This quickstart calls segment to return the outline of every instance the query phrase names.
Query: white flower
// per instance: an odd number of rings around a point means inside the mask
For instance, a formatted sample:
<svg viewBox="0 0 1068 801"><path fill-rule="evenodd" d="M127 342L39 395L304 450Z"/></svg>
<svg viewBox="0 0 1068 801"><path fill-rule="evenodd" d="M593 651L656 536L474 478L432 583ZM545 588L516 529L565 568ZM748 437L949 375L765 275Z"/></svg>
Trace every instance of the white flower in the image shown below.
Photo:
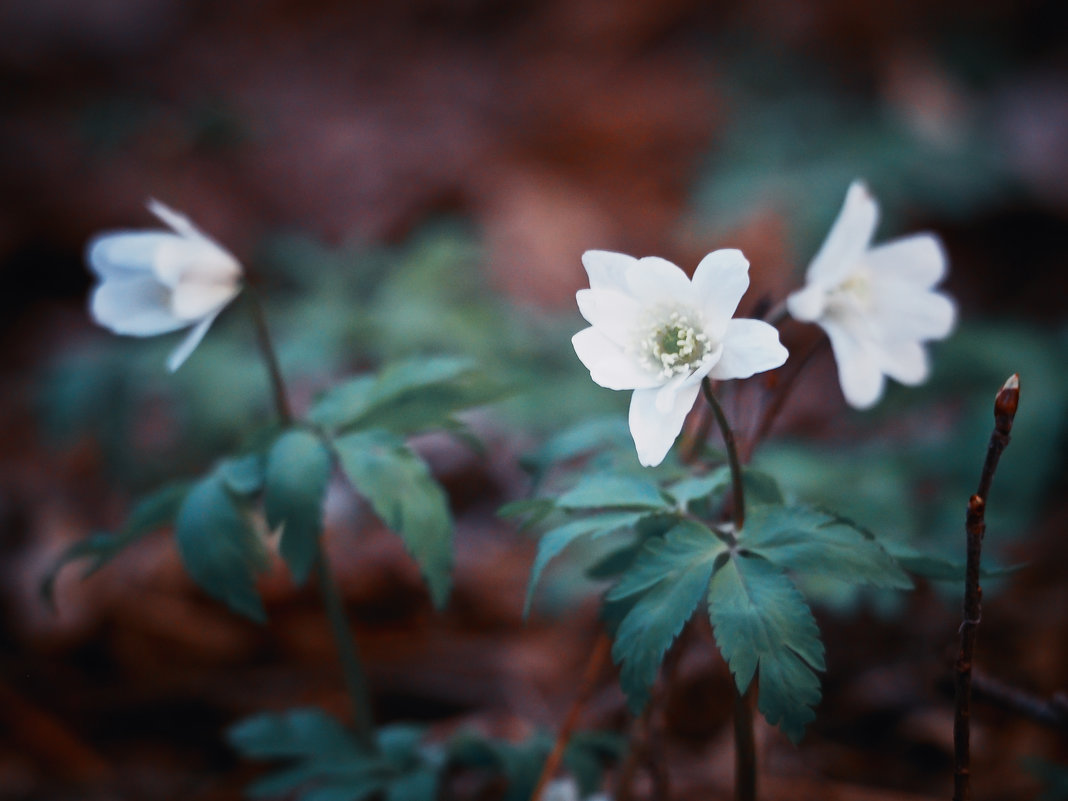
<svg viewBox="0 0 1068 801"><path fill-rule="evenodd" d="M540 796L540 801L581 801L580 791L577 782L571 778L561 778L549 782ZM605 793L598 793L587 797L584 801L610 801L610 797Z"/></svg>
<svg viewBox="0 0 1068 801"><path fill-rule="evenodd" d="M786 299L788 310L796 320L818 323L828 335L837 365L840 384L847 402L855 408L869 408L881 398L886 375L908 386L924 382L930 370L923 342L946 337L955 325L955 306L948 297L932 290L946 272L946 259L939 240L931 234L920 234L894 240L871 248L870 244L878 219L878 205L859 180L850 186L841 212L806 272L806 286Z"/></svg>
<svg viewBox="0 0 1068 801"><path fill-rule="evenodd" d="M118 334L143 337L161 334L192 326L192 330L170 356L167 364L171 371L176 370L197 346L218 314L240 291L241 267L235 258L181 215L153 199L148 205L150 211L174 231L135 231L108 233L94 238L87 249L87 261L99 281L93 293L90 308L95 322Z"/></svg>
<svg viewBox="0 0 1068 801"><path fill-rule="evenodd" d="M580 312L592 326L577 333L572 340L577 354L597 384L610 389L633 390L628 421L641 465L652 466L661 463L678 435L706 376L716 380L744 378L782 365L788 356L773 327L759 320L731 318L749 283L748 262L739 250L718 250L703 258L691 281L678 266L657 257L637 258L605 251L588 251L582 256L591 286L576 293Z"/></svg>

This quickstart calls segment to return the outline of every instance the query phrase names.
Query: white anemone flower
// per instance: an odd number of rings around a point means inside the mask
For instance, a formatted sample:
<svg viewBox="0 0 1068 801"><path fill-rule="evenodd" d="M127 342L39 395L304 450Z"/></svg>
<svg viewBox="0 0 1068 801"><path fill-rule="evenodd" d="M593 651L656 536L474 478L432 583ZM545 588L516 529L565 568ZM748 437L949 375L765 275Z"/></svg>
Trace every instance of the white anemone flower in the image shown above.
<svg viewBox="0 0 1068 801"><path fill-rule="evenodd" d="M173 231L126 231L103 234L93 239L87 248L87 261L99 281L93 292L90 309L95 322L118 334L142 337L158 335L193 326L191 331L168 358L167 367L173 372L185 361L202 339L218 314L240 292L242 271L239 263L231 254L202 232L185 217L157 201L150 200L148 209Z"/></svg>
<svg viewBox="0 0 1068 801"><path fill-rule="evenodd" d="M742 378L783 365L788 355L772 325L753 319L731 319L749 283L748 262L739 250L725 249L708 254L699 264L691 281L678 266L656 256L639 259L613 252L588 251L582 256L591 287L577 292L578 309L591 326L575 334L572 341L577 354L597 384L613 390L633 390L628 421L641 465L655 466L663 460L680 431L706 377L718 380Z"/></svg>
<svg viewBox="0 0 1068 801"><path fill-rule="evenodd" d="M923 383L930 371L923 342L945 338L954 326L956 311L953 301L933 289L946 273L946 258L938 238L930 234L917 234L870 246L879 216L877 203L861 181L850 185L842 210L806 272L806 286L788 297L786 306L794 319L820 324L830 340L843 393L849 405L861 409L872 407L882 396L886 375L908 386Z"/></svg>

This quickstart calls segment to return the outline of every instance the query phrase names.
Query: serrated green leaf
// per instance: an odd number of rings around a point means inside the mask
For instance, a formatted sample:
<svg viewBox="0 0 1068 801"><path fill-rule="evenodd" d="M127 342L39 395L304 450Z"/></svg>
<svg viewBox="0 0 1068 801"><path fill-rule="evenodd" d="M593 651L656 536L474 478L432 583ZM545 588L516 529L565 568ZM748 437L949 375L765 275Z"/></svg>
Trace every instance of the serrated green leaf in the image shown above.
<svg viewBox="0 0 1068 801"><path fill-rule="evenodd" d="M291 430L279 437L268 453L264 491L264 507L268 524L271 529L283 526L279 550L298 586L305 581L319 551L319 542L322 526L322 501L329 481L331 469L331 453L320 438L308 430Z"/></svg>
<svg viewBox="0 0 1068 801"><path fill-rule="evenodd" d="M707 590L717 557L726 552L726 545L706 527L690 520L682 520L662 538L647 541L630 568L605 598L610 604L634 595L637 599L618 625L612 652L614 660L621 665L620 680L632 711L637 714L644 706L664 655Z"/></svg>
<svg viewBox="0 0 1068 801"><path fill-rule="evenodd" d="M932 554L924 554L910 546L899 543L888 543L886 548L902 569L914 575L934 581L964 582L966 570L966 563L942 558ZM980 569L980 577L984 579L999 578L1011 575L1028 566L1027 563L1006 566L998 566Z"/></svg>
<svg viewBox="0 0 1068 801"><path fill-rule="evenodd" d="M125 548L150 533L170 523L174 518L189 488L187 481L166 485L140 500L131 512L126 522L117 534L96 534L69 547L54 564L42 580L40 586L41 597L50 605L54 605L54 584L60 570L69 563L85 558L91 560L83 573L84 579L100 569Z"/></svg>
<svg viewBox="0 0 1068 801"><path fill-rule="evenodd" d="M514 501L506 504L499 508L497 513L499 517L516 517L525 518L519 525L520 530L526 529L538 523L555 510L555 501L548 498L530 498Z"/></svg>
<svg viewBox="0 0 1068 801"><path fill-rule="evenodd" d="M311 421L330 430L341 432L356 429L382 428L402 434L450 424L452 415L461 410L497 400L505 394L504 388L489 381L470 359L444 357L405 360L389 366L376 376L361 376L335 387L316 403L310 414Z"/></svg>
<svg viewBox="0 0 1068 801"><path fill-rule="evenodd" d="M769 474L762 471L750 468L743 468L742 477L747 504L751 506L766 504L781 504L785 502L784 496L777 480Z"/></svg>
<svg viewBox="0 0 1068 801"><path fill-rule="evenodd" d="M556 503L559 508L572 510L600 508L609 509L669 509L670 504L654 482L635 476L609 474L585 475L576 486L559 497Z"/></svg>
<svg viewBox="0 0 1068 801"><path fill-rule="evenodd" d="M401 438L382 430L353 432L337 438L333 443L343 471L351 483L367 500L386 525L401 536L410 552L419 564L435 605L442 607L449 593L452 558L452 524L446 495L433 478L427 465L407 447Z"/></svg>
<svg viewBox="0 0 1068 801"><path fill-rule="evenodd" d="M782 570L765 559L754 556L745 557L735 554L716 570L708 587L708 611L718 647L729 665L739 691L744 693L759 668L760 676L758 707L770 724L778 725L793 742L800 740L806 725L815 717L812 707L821 699L819 680L814 671L825 669L824 650L814 617L800 593Z"/></svg>
<svg viewBox="0 0 1068 801"><path fill-rule="evenodd" d="M636 524L644 514L639 512L613 512L570 521L563 525L545 532L539 541L538 550L529 578L523 613L525 618L528 615L536 586L544 569L551 560L577 539L587 535L599 537Z"/></svg>
<svg viewBox="0 0 1068 801"><path fill-rule="evenodd" d="M757 506L750 511L738 539L741 546L763 557L773 564L801 575L831 579L851 584L864 584L877 587L911 589L912 582L896 561L875 539L873 535L845 519L828 512L804 506Z"/></svg>
<svg viewBox="0 0 1068 801"><path fill-rule="evenodd" d="M175 531L178 551L189 574L208 594L224 602L234 610L259 622L265 622L266 616L255 585L255 576L267 566L266 550L226 487L226 483L218 473L213 473L195 484L184 499L177 516Z"/></svg>

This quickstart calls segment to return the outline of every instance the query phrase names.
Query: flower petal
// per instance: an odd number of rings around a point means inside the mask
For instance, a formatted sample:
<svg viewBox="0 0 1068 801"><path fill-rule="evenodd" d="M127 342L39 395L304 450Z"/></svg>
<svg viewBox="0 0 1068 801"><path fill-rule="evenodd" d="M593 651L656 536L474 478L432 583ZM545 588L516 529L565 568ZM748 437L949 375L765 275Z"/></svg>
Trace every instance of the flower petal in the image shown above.
<svg viewBox="0 0 1068 801"><path fill-rule="evenodd" d="M788 296L786 302L787 310L794 319L804 322L814 322L825 313L827 307L828 293L824 287L815 283L809 283L804 287Z"/></svg>
<svg viewBox="0 0 1068 801"><path fill-rule="evenodd" d="M878 276L884 276L912 284L924 289L930 289L945 276L947 262L946 255L939 239L931 234L919 234L893 240L871 248L863 259Z"/></svg>
<svg viewBox="0 0 1068 801"><path fill-rule="evenodd" d="M241 269L234 257L211 240L206 238L189 239L173 237L158 248L155 255L154 272L161 282L173 288L187 281L216 284L235 284L241 275Z"/></svg>
<svg viewBox="0 0 1068 801"><path fill-rule="evenodd" d="M655 387L659 386L661 382L659 378L645 369L598 329L590 326L572 336L572 343L580 360L590 371L592 380L599 385L609 389L620 390Z"/></svg>
<svg viewBox="0 0 1068 801"><path fill-rule="evenodd" d="M854 181L849 188L844 204L826 239L808 267L805 280L830 287L840 284L849 274L864 253L873 235L878 219L878 206L862 181Z"/></svg>
<svg viewBox="0 0 1068 801"><path fill-rule="evenodd" d="M706 255L699 264L693 276L692 286L694 294L704 313L708 332L716 340L721 338L741 299L749 285L749 263L739 249L721 249Z"/></svg>
<svg viewBox="0 0 1068 801"><path fill-rule="evenodd" d="M929 374L929 363L925 349L921 343L909 340L885 344L880 349L880 368L884 374L906 385L917 385L924 382Z"/></svg>
<svg viewBox="0 0 1068 801"><path fill-rule="evenodd" d="M170 292L151 276L126 279L110 279L97 286L93 293L90 304L90 311L95 322L118 334L137 336L150 336L169 332L188 325L188 321L175 317L170 308Z"/></svg>
<svg viewBox="0 0 1068 801"><path fill-rule="evenodd" d="M870 408L878 401L882 394L885 381L880 366L880 359L870 341L858 336L849 327L832 320L824 319L820 324L826 332L830 340L836 363L840 385L847 403L855 408L862 409Z"/></svg>
<svg viewBox="0 0 1068 801"><path fill-rule="evenodd" d="M153 272L157 252L165 244L183 241L174 234L150 231L127 231L101 235L91 240L86 250L86 259L92 270L97 276L104 279L129 277Z"/></svg>
<svg viewBox="0 0 1068 801"><path fill-rule="evenodd" d="M626 273L639 260L629 255L609 251L597 250L585 251L582 257L582 262L587 272L591 289L614 289L620 291L626 291Z"/></svg>
<svg viewBox="0 0 1068 801"><path fill-rule="evenodd" d="M184 238L197 238L208 239L186 216L172 209L154 198L150 198L147 205L150 212Z"/></svg>
<svg viewBox="0 0 1068 801"><path fill-rule="evenodd" d="M635 323L642 318L642 305L629 295L613 289L583 289L575 293L580 312L586 320L619 346L625 347L634 340L633 329Z"/></svg>
<svg viewBox="0 0 1068 801"><path fill-rule="evenodd" d="M710 377L717 380L738 379L750 377L754 374L779 367L785 362L789 355L787 349L781 344L777 329L762 320L744 319L733 319L728 322L723 341L723 353L709 373Z"/></svg>
<svg viewBox="0 0 1068 801"><path fill-rule="evenodd" d="M956 306L945 294L918 289L914 286L896 281L882 280L873 289L877 294L877 304L872 314L873 320L883 331L882 341L943 339L952 331L956 318Z"/></svg>
<svg viewBox="0 0 1068 801"><path fill-rule="evenodd" d="M176 371L191 354L204 337L221 310L221 306L218 310L202 319L192 328L184 339L170 355L167 361L167 366L170 372Z"/></svg>
<svg viewBox="0 0 1068 801"><path fill-rule="evenodd" d="M628 291L632 296L645 304L666 302L671 303L682 301L692 303L692 287L689 279L679 267L671 262L658 257L644 257L629 269L626 274Z"/></svg>
<svg viewBox="0 0 1068 801"><path fill-rule="evenodd" d="M176 317L191 322L220 309L232 300L239 293L239 288L231 284L218 284L183 281L174 290L171 297L171 308Z"/></svg>
<svg viewBox="0 0 1068 801"><path fill-rule="evenodd" d="M644 466L655 466L661 463L677 438L700 390L700 382L680 388L666 412L659 412L657 400L659 389L638 389L633 393L629 413L629 427L634 440L639 461Z"/></svg>

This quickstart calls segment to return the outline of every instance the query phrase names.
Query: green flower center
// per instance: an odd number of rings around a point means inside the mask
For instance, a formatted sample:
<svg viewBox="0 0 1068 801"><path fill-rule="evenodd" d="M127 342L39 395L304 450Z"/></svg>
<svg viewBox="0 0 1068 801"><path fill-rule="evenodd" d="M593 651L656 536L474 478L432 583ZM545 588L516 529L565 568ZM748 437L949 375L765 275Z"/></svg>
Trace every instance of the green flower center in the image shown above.
<svg viewBox="0 0 1068 801"><path fill-rule="evenodd" d="M643 366L657 373L660 378L667 379L677 375L692 372L712 349L712 345L707 335L683 312L676 311L671 313L666 322L656 326L649 333L639 344L640 355Z"/></svg>

